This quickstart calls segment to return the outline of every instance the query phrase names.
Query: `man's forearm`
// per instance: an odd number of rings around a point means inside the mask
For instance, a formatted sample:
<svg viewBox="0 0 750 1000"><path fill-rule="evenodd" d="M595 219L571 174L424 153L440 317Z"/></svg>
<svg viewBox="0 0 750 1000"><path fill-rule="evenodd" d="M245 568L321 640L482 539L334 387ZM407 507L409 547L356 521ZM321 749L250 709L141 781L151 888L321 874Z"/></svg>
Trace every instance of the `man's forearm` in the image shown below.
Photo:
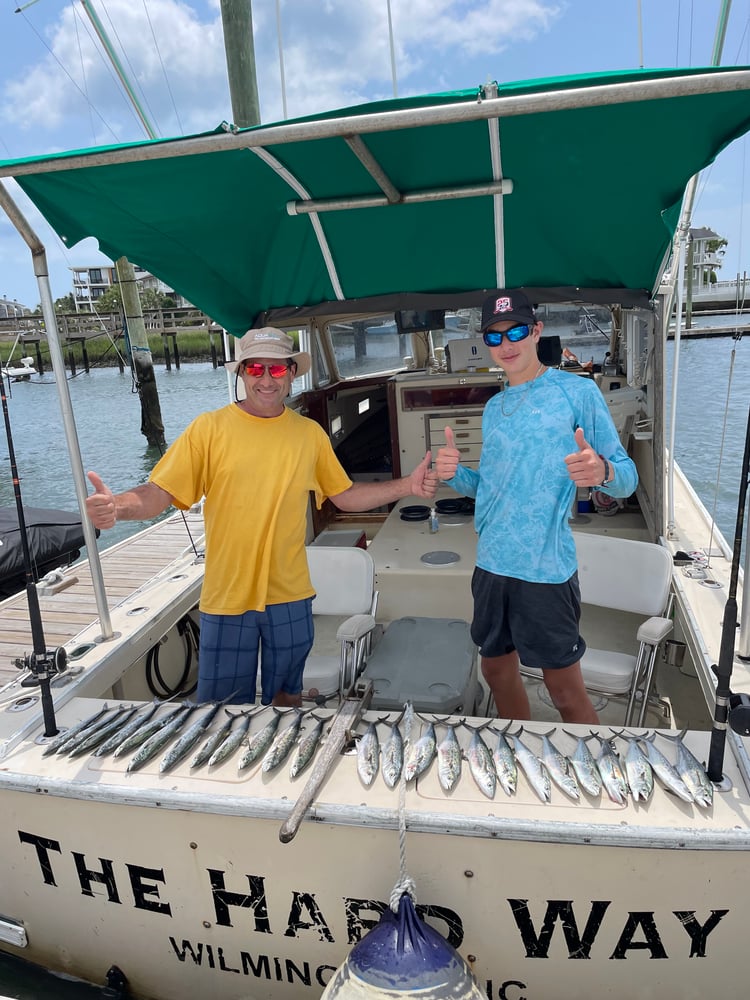
<svg viewBox="0 0 750 1000"><path fill-rule="evenodd" d="M356 482L346 491L330 499L341 511L352 512L364 511L394 502L405 497L413 495L411 477L404 477L399 479L376 482Z"/></svg>
<svg viewBox="0 0 750 1000"><path fill-rule="evenodd" d="M173 501L173 497L164 490L152 483L146 483L114 496L116 520L146 520L156 516L164 511Z"/></svg>

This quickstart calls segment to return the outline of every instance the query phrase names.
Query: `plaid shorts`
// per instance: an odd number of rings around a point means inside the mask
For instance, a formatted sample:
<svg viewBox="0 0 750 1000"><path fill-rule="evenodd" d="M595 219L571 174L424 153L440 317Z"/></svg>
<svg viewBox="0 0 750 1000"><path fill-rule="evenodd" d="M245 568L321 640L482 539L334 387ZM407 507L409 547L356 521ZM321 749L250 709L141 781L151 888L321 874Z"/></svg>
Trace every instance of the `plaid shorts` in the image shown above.
<svg viewBox="0 0 750 1000"><path fill-rule="evenodd" d="M270 704L277 693L299 694L302 689L303 667L313 644L312 597L298 601L268 606L263 612L249 611L241 615L214 615L200 612L199 678L197 696L199 702L219 701L231 696L231 704L255 703L259 649L261 653L261 668L262 704Z"/></svg>
<svg viewBox="0 0 750 1000"><path fill-rule="evenodd" d="M522 663L528 667L544 669L564 668L580 660L586 650L586 644L579 631L581 609L580 590L577 573L562 584L532 583L509 577L495 575L477 567L472 578L472 592L474 599L474 615L471 627L472 639L484 657L501 656L516 650Z"/></svg>

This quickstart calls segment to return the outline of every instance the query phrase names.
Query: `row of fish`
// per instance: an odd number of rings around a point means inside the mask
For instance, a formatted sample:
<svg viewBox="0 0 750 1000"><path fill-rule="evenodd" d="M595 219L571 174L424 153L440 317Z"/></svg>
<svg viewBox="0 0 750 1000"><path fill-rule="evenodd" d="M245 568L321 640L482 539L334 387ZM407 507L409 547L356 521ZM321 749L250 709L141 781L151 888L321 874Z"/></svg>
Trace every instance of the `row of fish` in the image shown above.
<svg viewBox="0 0 750 1000"><path fill-rule="evenodd" d="M573 800L581 799L581 788L592 797L600 796L603 789L615 803L625 804L630 794L634 801L647 801L652 794L656 779L669 791L684 801L708 809L713 801L713 787L700 763L683 742L684 733L673 737L660 735L676 744L676 761L674 765L655 744L655 736L638 736L620 732L612 735L625 741L628 747L623 756L616 751L614 740L592 733L586 737L569 736L576 741L573 752L565 755L552 740L553 733L535 734L542 744L536 754L522 738L523 727L511 734L510 725L499 731L488 723L473 728L464 721L442 723L446 731L438 741L435 722L427 721L421 735L405 750L398 722L391 723L389 734L381 750L377 727L385 718L370 723L358 742L357 767L361 781L367 786L372 784L380 768L385 784L393 789L403 772L407 782L417 779L436 759L438 779L445 792L453 791L461 775L464 758L477 787L489 798L494 798L498 783L509 797L516 793L519 767L539 798L550 802L553 784ZM472 731L471 741L464 753L456 735L456 726L464 726ZM587 744L595 738L600 746L595 756ZM481 733L491 731L494 738L487 742Z"/></svg>
<svg viewBox="0 0 750 1000"><path fill-rule="evenodd" d="M684 801L706 809L712 805L713 787L703 767L684 743L684 734L661 737L675 742L676 758L674 765L656 745L655 734L648 736L613 731L612 739L593 733L585 737L566 734L576 742L573 751L565 755L552 740L554 733L532 734L541 742L537 753L529 746L522 727L510 733L510 724L500 731L488 722L474 728L465 721L425 721L419 738L410 738L418 717L409 704L395 721L387 715L369 723L361 734L355 735L358 774L364 786L371 786L379 771L388 788L395 788L402 776L407 783L424 774L435 760L440 787L451 793L461 777L464 759L477 786L487 798L494 798L498 783L509 797L516 793L519 768L541 801L550 802L553 784L573 800L580 800L581 790L596 798L604 791L616 803L625 804L629 796L636 802L650 799L656 781ZM212 732L208 732L225 702L201 706L188 702L159 711L164 706L157 702L147 706L104 706L92 716L62 732L47 744L43 755L59 754L74 758L87 754L119 758L131 754L126 770L136 771L165 751L159 762L159 773L167 773L196 750L189 764L192 770L226 763L242 748L236 765L240 773L262 758L261 771L272 772L292 756L289 772L293 779L311 763L331 716L318 715L313 711L271 709L264 726L250 736L252 721L268 707L234 713L225 709L226 718ZM461 726L473 732L468 747L463 751L455 730ZM388 723L388 736L381 744L378 726ZM291 715L292 721L279 731L282 715ZM625 753L618 753L614 739L624 740ZM188 722L199 707L203 713L188 726ZM591 740L599 742L595 753L588 747ZM445 728L439 741L436 727ZM309 716L311 723L303 728L303 719ZM483 735L487 731L493 736L487 741Z"/></svg>
<svg viewBox="0 0 750 1000"><path fill-rule="evenodd" d="M266 725L248 739L252 719L266 708L234 713L226 711L227 718L210 734L209 730L225 701L202 707L189 702L158 713L160 702L145 707L123 706L111 708L105 704L98 712L57 735L45 746L44 756L59 754L74 758L89 754L99 757L112 754L116 759L133 753L127 765L127 771L136 771L151 761L167 748L159 763L159 773L166 773L183 761L200 744L190 763L191 770L207 765L213 767L228 761L243 744L244 749L238 760L238 770L242 772L261 757L263 772L273 771L285 761L296 746L289 774L294 778L309 765L321 738L326 718L295 709L283 711L274 709ZM303 717L311 714L314 723L299 741ZM294 716L293 721L278 734L280 719L288 711ZM206 710L186 729L186 725L198 707Z"/></svg>

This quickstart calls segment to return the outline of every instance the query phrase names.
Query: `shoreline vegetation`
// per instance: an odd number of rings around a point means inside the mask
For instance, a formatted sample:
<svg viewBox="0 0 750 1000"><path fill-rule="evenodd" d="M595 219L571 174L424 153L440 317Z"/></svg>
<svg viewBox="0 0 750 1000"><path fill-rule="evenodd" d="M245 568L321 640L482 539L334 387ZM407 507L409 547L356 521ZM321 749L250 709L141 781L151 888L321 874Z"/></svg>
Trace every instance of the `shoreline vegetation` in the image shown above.
<svg viewBox="0 0 750 1000"><path fill-rule="evenodd" d="M177 364L176 351L180 362L214 362L216 366L224 365L223 342L220 334L214 334L210 340L206 330L164 334L158 333L149 333L148 340L154 363L163 364L167 362L167 353L171 364ZM71 354L76 367L85 367L87 357L89 367L120 367L122 358L125 365L129 365L128 352L124 336L120 334L112 338L101 334L93 336L64 340L62 344L63 355L69 368ZM44 369L51 368L48 346L44 337L18 341L13 350L16 337L0 332L0 361L5 367L9 360L15 365L20 365L20 357L32 357L37 364L40 351Z"/></svg>

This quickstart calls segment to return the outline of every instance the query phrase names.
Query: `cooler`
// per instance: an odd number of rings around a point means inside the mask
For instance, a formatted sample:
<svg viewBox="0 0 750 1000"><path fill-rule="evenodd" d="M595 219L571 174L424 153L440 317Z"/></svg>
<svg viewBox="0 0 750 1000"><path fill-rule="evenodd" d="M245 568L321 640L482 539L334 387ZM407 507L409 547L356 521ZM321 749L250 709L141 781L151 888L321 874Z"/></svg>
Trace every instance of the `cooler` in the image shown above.
<svg viewBox="0 0 750 1000"><path fill-rule="evenodd" d="M370 709L399 712L409 700L418 712L445 715L461 712L473 714L479 693L476 650L469 633L469 624L465 620L418 617L403 617L392 622L373 649L362 676L373 682L373 694Z"/></svg>

